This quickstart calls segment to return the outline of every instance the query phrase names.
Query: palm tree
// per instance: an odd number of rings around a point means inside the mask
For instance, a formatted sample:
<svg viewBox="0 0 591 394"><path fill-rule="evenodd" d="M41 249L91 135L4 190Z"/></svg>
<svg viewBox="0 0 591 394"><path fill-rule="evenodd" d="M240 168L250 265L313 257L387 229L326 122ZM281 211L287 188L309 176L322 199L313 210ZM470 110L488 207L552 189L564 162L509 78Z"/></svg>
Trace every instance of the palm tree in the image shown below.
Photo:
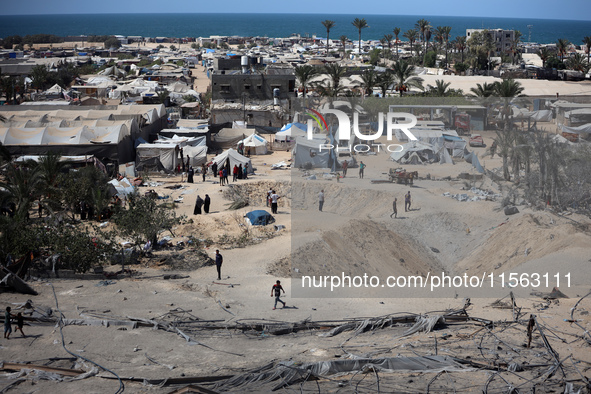
<svg viewBox="0 0 591 394"><path fill-rule="evenodd" d="M395 81L394 76L391 70L386 70L386 71L378 75L376 85L379 86L382 92L382 97L386 97L387 90L393 85Z"/></svg>
<svg viewBox="0 0 591 394"><path fill-rule="evenodd" d="M423 57L423 65L425 65L426 61L427 52L428 48L428 43L431 37L432 33L430 29L430 26L428 26L428 27L425 31L425 49Z"/></svg>
<svg viewBox="0 0 591 394"><path fill-rule="evenodd" d="M443 31L445 46L445 59L446 67L449 67L448 60L448 53L449 39L452 28L451 26L445 26L443 27Z"/></svg>
<svg viewBox="0 0 591 394"><path fill-rule="evenodd" d="M372 95L373 91L373 88L377 83L378 74L377 73L373 67L370 67L363 72L361 76L363 89L365 94L370 95Z"/></svg>
<svg viewBox="0 0 591 394"><path fill-rule="evenodd" d="M362 19L356 18L355 19L352 23L358 30L359 40L359 56L361 56L361 33L362 29L370 27L369 26L364 18Z"/></svg>
<svg viewBox="0 0 591 394"><path fill-rule="evenodd" d="M324 20L326 21L322 21L322 23L326 29L327 35L326 52L327 57L329 53L329 36L330 30L334 27L336 23L334 21L330 20Z"/></svg>
<svg viewBox="0 0 591 394"><path fill-rule="evenodd" d="M303 91L303 96L305 100L306 96L307 88L311 81L319 72L317 68L313 66L309 65L303 65L301 66L296 66L295 70L295 74L296 78L299 82L302 87Z"/></svg>
<svg viewBox="0 0 591 394"><path fill-rule="evenodd" d="M36 166L38 170L40 179L39 190L39 202L46 210L51 211L59 206L56 196L59 194L60 190L58 183L58 177L66 167L66 163L61 160L60 154L50 153L49 154L41 156Z"/></svg>
<svg viewBox="0 0 591 394"><path fill-rule="evenodd" d="M460 51L461 55L461 61L463 64L464 60L464 50L465 50L467 46L466 41L466 36L457 36L455 40L455 45L457 50Z"/></svg>
<svg viewBox="0 0 591 394"><path fill-rule="evenodd" d="M346 52L345 50L346 44L348 40L347 36L343 35L339 37L339 39L341 43L343 50L343 59L345 56Z"/></svg>
<svg viewBox="0 0 591 394"><path fill-rule="evenodd" d="M535 53L539 56L543 63L543 67L544 69L546 65L546 61L552 56L553 52L552 50L551 50L547 47L542 47Z"/></svg>
<svg viewBox="0 0 591 394"><path fill-rule="evenodd" d="M409 41L410 46L411 50L411 54L412 54L413 46L414 42L417 40L418 36L419 33L417 29L408 29L403 35L403 37L407 38Z"/></svg>
<svg viewBox="0 0 591 394"><path fill-rule="evenodd" d="M559 55L560 55L561 61L563 61L566 54L570 45L570 42L566 39L558 39L557 43L556 43Z"/></svg>
<svg viewBox="0 0 591 394"><path fill-rule="evenodd" d="M391 57L391 43L393 39L394 38L392 34L385 34L383 38L387 44L388 48L388 59L392 58Z"/></svg>
<svg viewBox="0 0 591 394"><path fill-rule="evenodd" d="M587 36L583 38L583 42L586 47L585 51L587 54L587 63L590 64L591 64L591 36Z"/></svg>
<svg viewBox="0 0 591 394"><path fill-rule="evenodd" d="M395 27L393 30L393 32L395 36L396 42L395 41L396 49L396 53L397 55L396 57L398 60L399 56L398 49L399 35L401 30L399 27Z"/></svg>
<svg viewBox="0 0 591 394"><path fill-rule="evenodd" d="M435 86L429 85L427 86L432 94L437 97L443 97L447 96L448 92L448 89L451 84L451 82L445 82L442 80L437 79L439 80L435 80L436 84Z"/></svg>
<svg viewBox="0 0 591 394"><path fill-rule="evenodd" d="M329 81L324 80L316 84L315 85L316 89L322 96L329 97L335 97L344 91L344 87L342 86L341 81L344 76L346 72L346 68L336 63L332 63L324 66L324 73L328 75Z"/></svg>
<svg viewBox="0 0 591 394"><path fill-rule="evenodd" d="M494 86L495 96L502 98L502 103L503 129L497 131L497 137L496 139L499 150L499 154L503 160L503 175L505 180L510 180L510 175L508 167L508 159L513 149L515 141L515 134L510 127L509 117L511 112L510 103L517 97L522 97L524 89L519 82L512 79L506 79L501 82L495 82Z"/></svg>
<svg viewBox="0 0 591 394"><path fill-rule="evenodd" d="M490 97L494 95L495 93L495 84L493 83L486 83L482 84L478 83L476 88L471 88L470 90L473 94L475 97L484 98Z"/></svg>
<svg viewBox="0 0 591 394"><path fill-rule="evenodd" d="M444 40L445 42L444 35L445 37L444 28L441 26L437 26L435 30L435 35L434 40L438 43L440 48L443 48Z"/></svg>
<svg viewBox="0 0 591 394"><path fill-rule="evenodd" d="M567 68L572 70L579 71L585 73L587 72L589 68L589 64L587 63L584 55L579 53L575 53L574 55L569 57L566 62L566 64Z"/></svg>
<svg viewBox="0 0 591 394"><path fill-rule="evenodd" d="M5 183L0 184L8 193L8 201L15 204L15 217L19 220L24 220L33 203L37 198L41 180L39 174L39 170L34 166L23 166L19 167L12 165L8 165L5 178Z"/></svg>
<svg viewBox="0 0 591 394"><path fill-rule="evenodd" d="M404 60L399 60L401 61L396 62L392 70L396 90L400 92L400 96L402 96L404 91L406 91L408 86L412 86L416 87L420 89L424 89L422 83L423 79L417 76L415 72L415 67Z"/></svg>
<svg viewBox="0 0 591 394"><path fill-rule="evenodd" d="M426 33L428 29L429 31L431 27L429 21L428 21L424 19L421 19L416 22L415 27L420 33L421 39L422 41L425 45L425 55L427 50L426 41ZM423 62L424 64L424 59Z"/></svg>

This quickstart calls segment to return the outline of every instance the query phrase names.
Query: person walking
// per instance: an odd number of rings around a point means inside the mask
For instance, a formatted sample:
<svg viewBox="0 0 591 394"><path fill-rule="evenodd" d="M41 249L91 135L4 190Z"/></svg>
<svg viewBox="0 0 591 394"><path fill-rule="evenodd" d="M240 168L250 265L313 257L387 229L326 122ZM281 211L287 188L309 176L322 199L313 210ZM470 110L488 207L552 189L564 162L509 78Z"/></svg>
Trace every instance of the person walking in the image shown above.
<svg viewBox="0 0 591 394"><path fill-rule="evenodd" d="M237 170L237 179L239 179L239 180L243 178L243 169L242 164L240 164Z"/></svg>
<svg viewBox="0 0 591 394"><path fill-rule="evenodd" d="M406 212L411 210L411 194L409 190L408 192L405 196L405 212Z"/></svg>
<svg viewBox="0 0 591 394"><path fill-rule="evenodd" d="M224 184L228 184L229 183L228 176L228 168L226 167L224 167L223 172Z"/></svg>
<svg viewBox="0 0 591 394"><path fill-rule="evenodd" d="M184 173L189 167L187 166L186 168L183 154L183 148L180 148L180 159L182 166L182 172Z"/></svg>
<svg viewBox="0 0 591 394"><path fill-rule="evenodd" d="M236 164L233 168L233 182L236 182L238 174L238 167Z"/></svg>
<svg viewBox="0 0 591 394"><path fill-rule="evenodd" d="M395 219L396 217L397 219L397 198L394 198L393 205L393 212L390 216L391 219L393 215Z"/></svg>
<svg viewBox="0 0 591 394"><path fill-rule="evenodd" d="M280 197L276 194L275 190L272 190L272 193L270 197L271 201L271 206L272 212L273 214L277 214L278 200Z"/></svg>
<svg viewBox="0 0 591 394"><path fill-rule="evenodd" d="M220 169L218 173L219 177L220 186L223 186L224 184L223 169Z"/></svg>
<svg viewBox="0 0 591 394"><path fill-rule="evenodd" d="M272 190L271 187L267 193L267 198L266 196L267 203L267 207L269 207L271 203L271 198Z"/></svg>
<svg viewBox="0 0 591 394"><path fill-rule="evenodd" d="M194 183L194 170L192 166L190 166L188 171L187 182L190 183Z"/></svg>
<svg viewBox="0 0 591 394"><path fill-rule="evenodd" d="M207 167L205 163L203 163L201 167L202 177L202 181L205 182L206 175L207 169Z"/></svg>
<svg viewBox="0 0 591 394"><path fill-rule="evenodd" d="M218 166L216 162L214 162L211 166L214 178L218 175Z"/></svg>
<svg viewBox="0 0 591 394"><path fill-rule="evenodd" d="M271 297L275 296L275 303L273 309L274 310L275 310L278 302L280 302L283 304L283 308L285 308L286 304L285 302L280 299L281 293L282 290L285 295L285 292L281 285L281 284L280 280L276 280L276 284L273 285L271 293Z"/></svg>
<svg viewBox="0 0 591 394"><path fill-rule="evenodd" d="M346 177L348 167L348 163L346 159L342 164L343 176L344 177Z"/></svg>
<svg viewBox="0 0 591 394"><path fill-rule="evenodd" d="M324 195L324 190L321 190L318 194L319 208L319 210L321 213L323 208L325 196Z"/></svg>
<svg viewBox="0 0 591 394"><path fill-rule="evenodd" d="M202 213L201 209L204 203L204 201L198 194L194 209L194 215L197 215Z"/></svg>
<svg viewBox="0 0 591 394"><path fill-rule="evenodd" d="M366 166L363 162L364 161L361 161L359 167L359 178L362 179L363 179L364 175L364 170Z"/></svg>
<svg viewBox="0 0 591 394"><path fill-rule="evenodd" d="M12 333L11 320L12 316L11 311L11 307L7 306L5 311L4 326L4 337L5 339L9 339L10 334Z"/></svg>
<svg viewBox="0 0 591 394"><path fill-rule="evenodd" d="M206 214L209 213L210 203L210 198L208 194L205 194L204 204L203 207L204 211Z"/></svg>
<svg viewBox="0 0 591 394"><path fill-rule="evenodd" d="M243 179L247 179L248 175L248 163L245 163L243 173Z"/></svg>
<svg viewBox="0 0 591 394"><path fill-rule="evenodd" d="M216 267L218 275L218 280L221 280L221 269L223 261L223 257L220 253L219 250L216 250L215 260L216 264Z"/></svg>

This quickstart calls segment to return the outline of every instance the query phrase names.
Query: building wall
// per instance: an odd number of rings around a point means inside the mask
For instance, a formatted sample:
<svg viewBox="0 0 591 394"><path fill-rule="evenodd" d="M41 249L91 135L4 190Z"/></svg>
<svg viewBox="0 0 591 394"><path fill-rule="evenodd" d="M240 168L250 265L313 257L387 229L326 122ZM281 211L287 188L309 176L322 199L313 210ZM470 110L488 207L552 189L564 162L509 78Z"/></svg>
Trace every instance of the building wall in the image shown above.
<svg viewBox="0 0 591 394"><path fill-rule="evenodd" d="M286 99L291 97L295 97L295 75L276 75L254 74L225 74L217 73L211 75L212 85L212 100L222 100L238 102L242 100L244 92L246 99L265 100L273 100L273 88L280 88L280 99Z"/></svg>
<svg viewBox="0 0 591 394"><path fill-rule="evenodd" d="M482 32L488 30L489 35L491 35L496 46L495 53L505 52L511 49L511 44L515 37L515 30L493 29L466 29L466 36L468 40L473 32Z"/></svg>

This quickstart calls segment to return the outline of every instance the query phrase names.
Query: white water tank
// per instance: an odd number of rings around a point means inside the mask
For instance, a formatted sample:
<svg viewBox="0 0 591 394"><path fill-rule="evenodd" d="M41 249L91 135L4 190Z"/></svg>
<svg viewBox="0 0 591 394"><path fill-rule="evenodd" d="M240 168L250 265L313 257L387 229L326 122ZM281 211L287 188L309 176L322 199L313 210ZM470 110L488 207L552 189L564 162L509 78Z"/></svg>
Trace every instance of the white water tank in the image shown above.
<svg viewBox="0 0 591 394"><path fill-rule="evenodd" d="M274 105L279 105L280 103L280 89L278 88L274 88L273 91Z"/></svg>
<svg viewBox="0 0 591 394"><path fill-rule="evenodd" d="M249 57L247 56L241 56L241 63L242 71L244 74L247 73L249 64Z"/></svg>

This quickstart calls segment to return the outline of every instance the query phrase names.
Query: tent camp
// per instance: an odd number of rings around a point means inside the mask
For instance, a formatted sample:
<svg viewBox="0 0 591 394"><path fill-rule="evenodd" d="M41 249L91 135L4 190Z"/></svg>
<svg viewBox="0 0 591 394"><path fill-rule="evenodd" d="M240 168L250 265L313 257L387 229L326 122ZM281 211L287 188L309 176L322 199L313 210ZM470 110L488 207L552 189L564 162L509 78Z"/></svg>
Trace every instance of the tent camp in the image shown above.
<svg viewBox="0 0 591 394"><path fill-rule="evenodd" d="M285 126L278 132L275 135L275 141L290 141L294 140L298 137L306 137L307 133L307 125L300 123L290 123Z"/></svg>
<svg viewBox="0 0 591 394"><path fill-rule="evenodd" d="M237 144L238 147L242 142L245 148L245 152L248 148L250 154L262 155L267 153L268 141L264 138L260 136L255 133L252 134L239 142Z"/></svg>
<svg viewBox="0 0 591 394"><path fill-rule="evenodd" d="M218 155L212 159L212 163L216 163L220 170L229 160L229 168L232 169L236 165L238 166L242 164L243 168L248 162L248 173L255 173L250 159L240 154L234 149L231 148Z"/></svg>
<svg viewBox="0 0 591 394"><path fill-rule="evenodd" d="M403 145L403 149L400 151L394 152L390 154L391 160L404 164L422 164L425 162L433 162L438 161L437 149L431 144L419 141L412 141Z"/></svg>
<svg viewBox="0 0 591 394"><path fill-rule="evenodd" d="M129 180L125 178L120 180L114 179L108 182L110 186L111 191L111 195L118 195L122 199L127 199L127 195L134 193L135 189L131 184Z"/></svg>
<svg viewBox="0 0 591 394"><path fill-rule="evenodd" d="M243 139L248 135L252 133L252 129L242 129L226 128L222 128L218 133L211 137L211 141L215 148L227 149L236 146L239 141Z"/></svg>
<svg viewBox="0 0 591 394"><path fill-rule="evenodd" d="M245 215L248 224L253 225L266 225L274 222L275 220L273 216L264 210L257 210L249 212Z"/></svg>

